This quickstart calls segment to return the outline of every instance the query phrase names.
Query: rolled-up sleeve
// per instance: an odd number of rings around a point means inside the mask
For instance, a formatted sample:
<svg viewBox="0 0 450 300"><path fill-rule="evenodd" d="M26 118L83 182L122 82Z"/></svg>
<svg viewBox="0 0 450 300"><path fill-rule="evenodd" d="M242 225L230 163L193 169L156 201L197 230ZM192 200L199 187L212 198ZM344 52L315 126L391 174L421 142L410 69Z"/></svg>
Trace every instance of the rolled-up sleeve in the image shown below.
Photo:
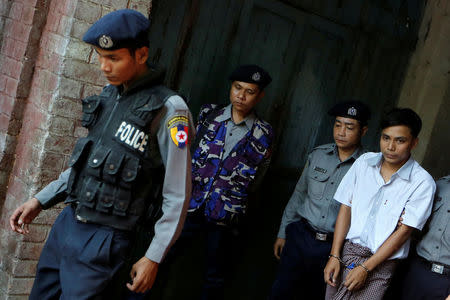
<svg viewBox="0 0 450 300"><path fill-rule="evenodd" d="M166 112L165 116L161 119L157 135L161 155L165 168L165 174L162 193L163 198L162 207L162 217L155 223L155 234L145 255L146 257L155 262L160 263L163 259L170 247L176 240L181 232L185 219L191 193L191 158L188 144L181 146L177 144L171 136L172 124L178 124L179 128L187 128L188 143L194 138L194 131L191 113L181 97L177 96L172 96L166 101L164 109Z"/></svg>

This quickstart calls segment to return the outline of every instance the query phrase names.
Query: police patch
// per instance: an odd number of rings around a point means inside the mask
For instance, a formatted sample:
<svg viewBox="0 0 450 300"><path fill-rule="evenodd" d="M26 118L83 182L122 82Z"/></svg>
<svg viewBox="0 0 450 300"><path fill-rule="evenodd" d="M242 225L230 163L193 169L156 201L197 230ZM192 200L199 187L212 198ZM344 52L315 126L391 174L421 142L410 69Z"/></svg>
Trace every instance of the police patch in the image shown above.
<svg viewBox="0 0 450 300"><path fill-rule="evenodd" d="M144 132L140 130L133 125L123 121L118 128L116 132L114 137L121 143L133 149L137 150L142 153L144 153L146 149L149 140L149 136Z"/></svg>
<svg viewBox="0 0 450 300"><path fill-rule="evenodd" d="M175 116L169 120L167 124L170 131L170 135L172 140L176 146L180 148L184 148L188 143L189 142L188 135L188 118L185 116Z"/></svg>

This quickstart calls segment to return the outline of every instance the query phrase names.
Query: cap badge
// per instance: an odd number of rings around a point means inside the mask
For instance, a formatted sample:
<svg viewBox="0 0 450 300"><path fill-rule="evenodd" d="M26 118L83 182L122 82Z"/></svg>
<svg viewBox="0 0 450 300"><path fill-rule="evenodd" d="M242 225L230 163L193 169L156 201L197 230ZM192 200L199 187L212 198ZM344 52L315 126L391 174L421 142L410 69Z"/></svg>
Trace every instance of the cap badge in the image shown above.
<svg viewBox="0 0 450 300"><path fill-rule="evenodd" d="M257 72L252 75L252 80L256 81L257 83L261 78L261 76L259 72Z"/></svg>
<svg viewBox="0 0 450 300"><path fill-rule="evenodd" d="M351 116L356 116L357 114L357 109L353 107L352 107L348 109L347 114Z"/></svg>
<svg viewBox="0 0 450 300"><path fill-rule="evenodd" d="M113 42L110 36L104 35L103 35L99 38L98 43L101 48L108 49L112 47L113 46Z"/></svg>

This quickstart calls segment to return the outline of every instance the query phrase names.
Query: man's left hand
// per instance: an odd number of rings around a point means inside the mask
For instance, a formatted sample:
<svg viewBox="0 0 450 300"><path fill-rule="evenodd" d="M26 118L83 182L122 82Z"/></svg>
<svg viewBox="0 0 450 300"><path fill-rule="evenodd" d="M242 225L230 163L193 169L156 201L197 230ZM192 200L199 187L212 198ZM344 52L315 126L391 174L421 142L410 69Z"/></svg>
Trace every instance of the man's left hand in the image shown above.
<svg viewBox="0 0 450 300"><path fill-rule="evenodd" d="M131 291L138 293L143 293L152 288L157 275L158 269L159 264L150 260L147 257L143 257L133 265L130 274L132 280L132 284L127 283L127 288Z"/></svg>
<svg viewBox="0 0 450 300"><path fill-rule="evenodd" d="M346 277L344 284L348 290L352 291L360 289L363 285L367 278L368 274L366 270L362 267L358 266L351 270Z"/></svg>

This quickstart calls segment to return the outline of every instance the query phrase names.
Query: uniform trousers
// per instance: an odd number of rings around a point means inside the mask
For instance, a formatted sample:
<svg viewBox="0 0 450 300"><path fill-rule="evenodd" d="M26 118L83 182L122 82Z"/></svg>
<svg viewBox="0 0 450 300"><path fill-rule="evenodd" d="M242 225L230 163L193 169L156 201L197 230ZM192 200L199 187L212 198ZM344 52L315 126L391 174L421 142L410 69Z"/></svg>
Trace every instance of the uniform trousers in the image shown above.
<svg viewBox="0 0 450 300"><path fill-rule="evenodd" d="M87 299L102 299L102 293L109 282L123 263L128 251L129 241L128 232L117 230L110 227L91 223L84 223L77 221L72 206L67 206L60 214L54 223L47 241L42 251L37 268L36 278L29 299L33 300L66 299L82 300Z"/></svg>
<svg viewBox="0 0 450 300"><path fill-rule="evenodd" d="M331 252L332 240L322 241L316 240L315 235L304 221L298 221L289 224L286 228L286 242L282 252L276 278L273 284L269 299L273 300L278 299L288 300L293 299L324 299L325 291L326 286L323 277L323 271L327 262L329 253Z"/></svg>
<svg viewBox="0 0 450 300"><path fill-rule="evenodd" d="M431 264L420 257L414 257L410 264L403 282L402 295L402 299L415 300L444 300L450 293L450 274L439 274L431 271Z"/></svg>

